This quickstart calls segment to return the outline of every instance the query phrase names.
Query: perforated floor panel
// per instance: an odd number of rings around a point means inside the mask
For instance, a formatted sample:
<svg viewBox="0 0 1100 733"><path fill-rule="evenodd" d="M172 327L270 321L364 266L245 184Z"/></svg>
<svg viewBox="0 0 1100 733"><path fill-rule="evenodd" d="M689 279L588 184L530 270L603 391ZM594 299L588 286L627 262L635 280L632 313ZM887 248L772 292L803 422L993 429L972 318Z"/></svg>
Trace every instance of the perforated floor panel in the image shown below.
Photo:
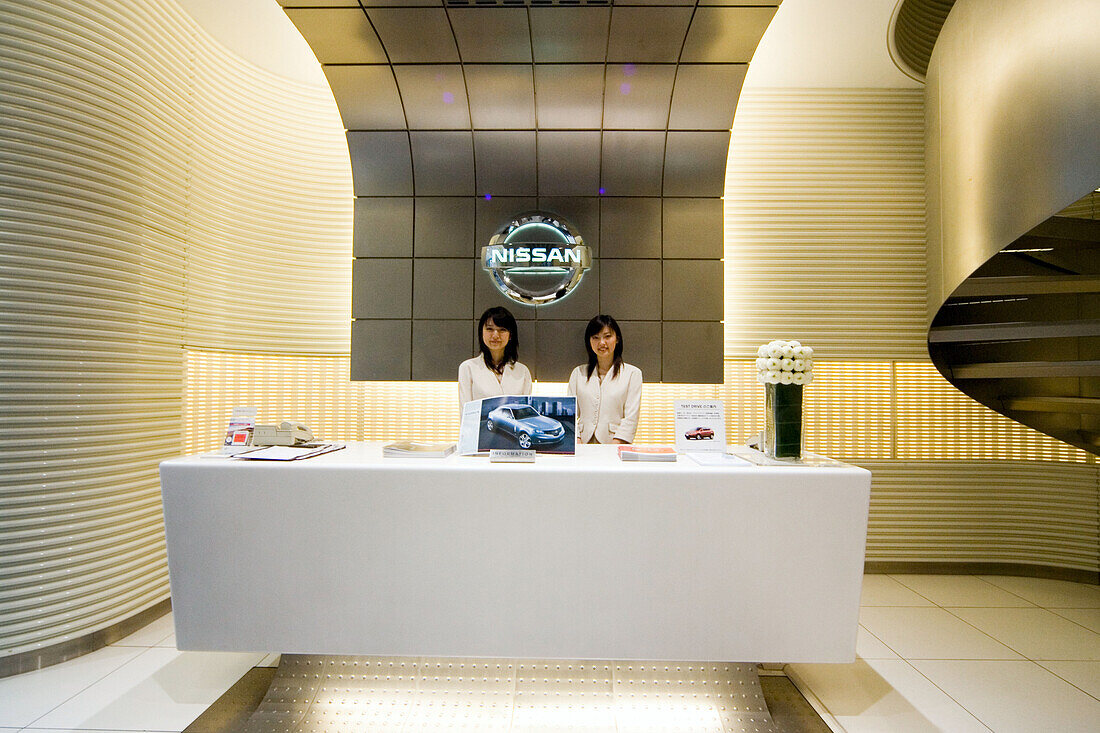
<svg viewBox="0 0 1100 733"><path fill-rule="evenodd" d="M501 660L477 659L291 655L284 654L266 695L243 729L247 733L347 733L370 731L414 733L444 731L540 733L681 733L778 733L766 705L754 664Z"/></svg>

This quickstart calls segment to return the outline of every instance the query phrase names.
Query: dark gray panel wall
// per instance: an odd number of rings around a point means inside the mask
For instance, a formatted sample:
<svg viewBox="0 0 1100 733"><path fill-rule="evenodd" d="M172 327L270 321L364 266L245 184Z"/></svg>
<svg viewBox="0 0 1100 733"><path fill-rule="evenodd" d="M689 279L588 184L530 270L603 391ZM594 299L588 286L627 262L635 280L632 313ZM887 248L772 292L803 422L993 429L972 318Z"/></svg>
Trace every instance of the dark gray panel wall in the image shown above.
<svg viewBox="0 0 1100 733"><path fill-rule="evenodd" d="M649 0L629 6L459 6L433 0L403 0L399 3L364 3L365 8L293 8L286 10L321 59L348 130L356 197L353 283L352 378L376 380L453 380L459 362L474 353L476 319L487 306L505 305L521 320L521 358L541 380L563 380L584 357L583 328L592 314L611 313L623 326L627 360L642 368L647 381L714 382L722 381L723 247L722 197L730 127L748 61L775 8L717 2L696 8L690 0ZM537 308L513 303L495 290L477 261L481 246L516 214L535 209L547 210L572 222L593 252L595 263L575 292L560 302Z"/></svg>

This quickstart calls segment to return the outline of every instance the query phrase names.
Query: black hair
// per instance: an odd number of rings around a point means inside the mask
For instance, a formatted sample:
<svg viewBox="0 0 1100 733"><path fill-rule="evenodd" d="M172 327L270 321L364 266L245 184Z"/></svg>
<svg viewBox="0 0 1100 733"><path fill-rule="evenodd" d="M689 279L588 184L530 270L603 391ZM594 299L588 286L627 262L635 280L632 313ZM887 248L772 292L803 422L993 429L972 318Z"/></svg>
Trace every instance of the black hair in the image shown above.
<svg viewBox="0 0 1100 733"><path fill-rule="evenodd" d="M587 324L584 337L584 345L588 356L587 375L589 379L598 366L598 359L591 346L590 339L605 327L610 327L616 336L616 344L613 356L613 364L610 371L612 378L617 377L623 363L622 355L623 349L623 337L619 326L613 317L603 314L593 317Z"/></svg>
<svg viewBox="0 0 1100 733"><path fill-rule="evenodd" d="M487 367L501 375L506 365L516 363L518 359L518 348L519 340L517 323L514 317L506 308L498 306L489 308L482 314L477 329L476 337L480 352ZM498 327L506 329L509 333L509 338L504 348L503 360L499 365L494 364L490 350L485 344L482 335L483 327L490 321Z"/></svg>

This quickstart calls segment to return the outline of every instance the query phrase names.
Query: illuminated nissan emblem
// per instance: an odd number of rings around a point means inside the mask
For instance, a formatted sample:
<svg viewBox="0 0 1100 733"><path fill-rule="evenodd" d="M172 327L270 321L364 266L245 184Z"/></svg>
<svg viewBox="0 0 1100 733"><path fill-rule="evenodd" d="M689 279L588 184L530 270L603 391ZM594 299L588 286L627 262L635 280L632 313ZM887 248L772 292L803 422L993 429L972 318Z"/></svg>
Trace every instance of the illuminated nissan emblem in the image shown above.
<svg viewBox="0 0 1100 733"><path fill-rule="evenodd" d="M482 265L500 292L514 301L529 305L543 305L562 299L574 290L591 264L591 256L580 235L568 224L559 217L539 212L531 212L516 217L498 231L481 251Z"/></svg>

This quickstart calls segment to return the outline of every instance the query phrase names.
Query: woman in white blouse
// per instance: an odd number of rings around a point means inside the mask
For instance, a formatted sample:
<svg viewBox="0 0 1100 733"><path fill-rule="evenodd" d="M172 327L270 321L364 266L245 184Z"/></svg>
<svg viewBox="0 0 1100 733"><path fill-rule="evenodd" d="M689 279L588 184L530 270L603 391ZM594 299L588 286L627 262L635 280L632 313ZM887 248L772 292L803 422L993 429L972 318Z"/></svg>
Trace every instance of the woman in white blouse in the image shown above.
<svg viewBox="0 0 1100 733"><path fill-rule="evenodd" d="M588 323L585 333L585 347L588 354L588 364L575 367L569 379L568 393L577 397L577 441L584 443L632 443L636 432L641 399L642 373L640 369L622 361L623 339L618 323L609 315L597 315Z"/></svg>
<svg viewBox="0 0 1100 733"><path fill-rule="evenodd" d="M531 375L527 367L518 361L518 327L515 319L509 311L502 307L493 307L486 310L480 318L478 332L480 354L461 363L459 368L458 379L460 406L469 401L504 395L530 395L532 387Z"/></svg>

